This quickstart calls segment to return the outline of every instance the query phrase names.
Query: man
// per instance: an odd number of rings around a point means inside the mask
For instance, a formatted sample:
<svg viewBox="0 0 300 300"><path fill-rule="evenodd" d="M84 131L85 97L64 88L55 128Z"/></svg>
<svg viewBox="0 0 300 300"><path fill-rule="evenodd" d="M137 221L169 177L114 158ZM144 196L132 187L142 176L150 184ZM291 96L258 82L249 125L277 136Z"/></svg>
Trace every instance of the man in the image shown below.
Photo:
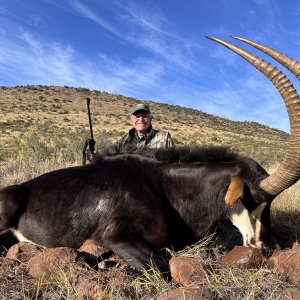
<svg viewBox="0 0 300 300"><path fill-rule="evenodd" d="M175 144L171 137L170 133L162 131L157 130L152 127L152 115L149 106L141 103L139 103L131 108L131 113L130 122L133 127L129 132L122 137L118 143L114 145L115 152L121 152L127 147L131 148L135 147L140 148L146 147L151 148L163 148L174 147ZM98 154L96 150L93 155L88 149L87 154L87 159L92 161L94 156Z"/></svg>

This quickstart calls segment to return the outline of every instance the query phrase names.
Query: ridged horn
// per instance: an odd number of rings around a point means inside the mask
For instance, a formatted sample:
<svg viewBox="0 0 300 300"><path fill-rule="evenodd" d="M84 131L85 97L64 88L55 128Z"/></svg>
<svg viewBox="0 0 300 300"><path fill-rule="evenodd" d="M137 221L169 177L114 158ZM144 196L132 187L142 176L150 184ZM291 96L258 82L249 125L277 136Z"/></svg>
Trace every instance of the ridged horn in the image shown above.
<svg viewBox="0 0 300 300"><path fill-rule="evenodd" d="M290 57L285 54L278 51L274 49L257 42L245 38L233 36L231 37L241 41L242 41L260 50L276 60L290 71L300 80L300 62Z"/></svg>
<svg viewBox="0 0 300 300"><path fill-rule="evenodd" d="M272 195L276 196L299 180L300 176L300 102L299 95L290 81L282 72L271 64L259 57L235 45L217 38L211 37L206 37L223 45L236 53L245 59L268 78L273 84L281 95L287 109L290 122L291 132L290 140L288 149L279 167L275 171L275 172L265 179L261 181L260 185L263 190ZM288 58L292 61L287 65L296 65L296 61L291 58ZM275 54L277 52L273 50Z"/></svg>

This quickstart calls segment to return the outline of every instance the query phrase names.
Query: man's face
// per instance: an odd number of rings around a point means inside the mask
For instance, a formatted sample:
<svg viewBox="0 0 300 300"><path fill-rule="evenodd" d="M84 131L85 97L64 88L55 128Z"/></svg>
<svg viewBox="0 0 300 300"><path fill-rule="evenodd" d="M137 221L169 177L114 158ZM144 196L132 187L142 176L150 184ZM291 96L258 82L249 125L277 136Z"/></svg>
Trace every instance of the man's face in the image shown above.
<svg viewBox="0 0 300 300"><path fill-rule="evenodd" d="M136 112L131 116L130 121L131 125L134 127L138 134L145 134L151 124L152 119L151 114L146 111L140 110Z"/></svg>

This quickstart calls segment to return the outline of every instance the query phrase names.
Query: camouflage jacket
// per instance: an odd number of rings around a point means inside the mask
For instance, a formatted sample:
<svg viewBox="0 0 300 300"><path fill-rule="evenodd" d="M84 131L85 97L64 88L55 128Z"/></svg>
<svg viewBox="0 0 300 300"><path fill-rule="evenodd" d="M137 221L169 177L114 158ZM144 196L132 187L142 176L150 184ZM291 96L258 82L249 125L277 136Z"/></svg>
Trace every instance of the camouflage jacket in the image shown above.
<svg viewBox="0 0 300 300"><path fill-rule="evenodd" d="M164 148L173 147L176 145L175 144L171 137L170 133L157 130L151 127L150 132L147 134L141 137L139 137L136 133L135 129L133 128L126 134L125 134L117 144L116 146L117 150L121 151L123 150L125 146L135 146L138 148L146 147L153 148Z"/></svg>

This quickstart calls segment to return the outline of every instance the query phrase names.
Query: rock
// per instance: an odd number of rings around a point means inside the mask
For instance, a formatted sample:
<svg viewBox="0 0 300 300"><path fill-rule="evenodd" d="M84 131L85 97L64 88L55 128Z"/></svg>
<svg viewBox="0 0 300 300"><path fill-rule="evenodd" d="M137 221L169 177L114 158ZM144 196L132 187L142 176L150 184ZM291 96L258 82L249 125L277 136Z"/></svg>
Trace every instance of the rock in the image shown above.
<svg viewBox="0 0 300 300"><path fill-rule="evenodd" d="M300 298L300 290L296 288L287 288L280 294L278 300L299 300Z"/></svg>
<svg viewBox="0 0 300 300"><path fill-rule="evenodd" d="M79 252L73 249L65 247L59 247L55 248L47 249L30 259L28 263L28 271L31 276L35 278L44 274L49 274L58 269L63 269L67 267L72 263L76 262L80 260L81 256Z"/></svg>
<svg viewBox="0 0 300 300"><path fill-rule="evenodd" d="M186 286L192 283L193 282L197 282L197 283L206 281L205 272L202 262L198 259L197 258L183 257L173 257L169 262L171 274L172 278L181 285Z"/></svg>
<svg viewBox="0 0 300 300"><path fill-rule="evenodd" d="M25 242L21 242L12 246L8 251L6 255L6 258L13 260L15 260L21 262L25 262L32 258L33 257L38 253L40 252L40 251L39 247L31 243Z"/></svg>
<svg viewBox="0 0 300 300"><path fill-rule="evenodd" d="M223 264L228 265L234 265L240 268L248 269L249 268L257 268L261 266L265 260L261 250L256 248L241 246L235 246L223 259Z"/></svg>
<svg viewBox="0 0 300 300"><path fill-rule="evenodd" d="M93 240L91 239L87 240L86 240L83 244L78 250L78 251L88 253L93 255L97 257L99 257L108 253L111 253L111 249L110 251L109 249L95 244Z"/></svg>
<svg viewBox="0 0 300 300"><path fill-rule="evenodd" d="M284 276L291 283L299 287L300 287L300 250L298 246L291 250L283 250L275 252L269 259L268 262L268 266L272 268L276 269L276 271Z"/></svg>
<svg viewBox="0 0 300 300"><path fill-rule="evenodd" d="M214 299L213 295L211 293L207 288L203 287L201 288L179 288L162 293L157 299L158 300L183 300L181 299L190 300L209 300Z"/></svg>
<svg viewBox="0 0 300 300"><path fill-rule="evenodd" d="M72 285L78 296L78 298L88 299L93 300L105 300L110 298L104 290L103 286L97 280L93 279L80 275L78 275L76 279L73 280Z"/></svg>
<svg viewBox="0 0 300 300"><path fill-rule="evenodd" d="M84 260L90 266L95 269L99 268L100 266L98 265L99 261L102 262L106 259L110 257L113 253L110 249L100 246L94 243L93 239L89 239L84 242L82 246L78 249L79 252L83 254Z"/></svg>

